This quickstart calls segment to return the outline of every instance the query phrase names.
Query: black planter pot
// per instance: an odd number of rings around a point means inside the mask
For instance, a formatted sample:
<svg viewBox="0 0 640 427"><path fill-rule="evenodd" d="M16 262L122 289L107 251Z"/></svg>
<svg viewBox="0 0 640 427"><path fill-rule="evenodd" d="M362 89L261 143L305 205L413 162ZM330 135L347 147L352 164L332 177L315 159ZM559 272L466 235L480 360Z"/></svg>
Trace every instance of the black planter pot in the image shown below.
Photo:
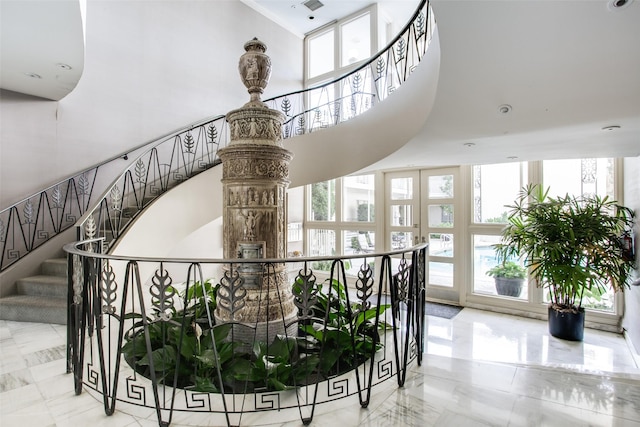
<svg viewBox="0 0 640 427"><path fill-rule="evenodd" d="M496 290L499 295L514 297L519 297L521 293L524 283L524 279L514 278L494 277L495 281Z"/></svg>
<svg viewBox="0 0 640 427"><path fill-rule="evenodd" d="M584 329L585 311L582 307L578 312L566 310L568 311L562 311L558 310L551 305L548 306L548 319L549 333L553 336L562 339L574 341L583 341Z"/></svg>

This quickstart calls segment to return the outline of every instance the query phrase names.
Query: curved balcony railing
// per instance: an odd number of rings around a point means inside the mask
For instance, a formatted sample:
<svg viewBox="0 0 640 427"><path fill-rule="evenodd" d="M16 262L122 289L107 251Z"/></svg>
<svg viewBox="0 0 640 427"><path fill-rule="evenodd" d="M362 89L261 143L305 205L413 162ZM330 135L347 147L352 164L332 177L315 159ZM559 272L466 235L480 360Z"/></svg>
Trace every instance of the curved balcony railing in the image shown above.
<svg viewBox="0 0 640 427"><path fill-rule="evenodd" d="M0 271L5 269L53 237L74 225L78 225L78 238L103 238L111 245L121 236L133 218L157 197L187 179L218 164L217 150L230 140L223 114L188 126L160 139L132 149L128 153L149 147L143 154L139 155L113 183L105 185L99 173L107 164L127 158L127 152L64 180L7 208L0 212ZM338 124L363 113L388 96L405 81L424 56L432 36L433 23L428 0L422 0L412 17L399 34L380 52L346 75L320 86L283 95L264 101L272 108L282 111L287 118L283 126L283 137L288 138Z"/></svg>
<svg viewBox="0 0 640 427"><path fill-rule="evenodd" d="M410 364L422 362L424 344L426 244L400 251L352 256L275 259L202 260L131 258L98 253L105 247L101 239L65 245L69 261L68 372L73 372L76 395L86 391L102 401L107 416L117 411L145 417L157 416L159 425L255 425L270 411L275 411L278 422L300 419L305 426L318 414L336 407L337 400L367 408L373 392L395 385L404 386ZM276 319L269 324L283 323L284 333L267 342L257 342L259 322L243 323L242 319L220 320L216 308L238 306L244 303L242 271L249 265L263 277L263 284L272 282L264 278L283 267L289 282L278 289L290 286L295 313L286 320ZM265 319L272 319L269 309L282 314L283 301L273 304L273 292L261 292L257 302ZM331 264L327 280L321 282L316 266ZM238 330L246 331L249 341L236 340ZM207 279L207 272L217 271L217 279Z"/></svg>

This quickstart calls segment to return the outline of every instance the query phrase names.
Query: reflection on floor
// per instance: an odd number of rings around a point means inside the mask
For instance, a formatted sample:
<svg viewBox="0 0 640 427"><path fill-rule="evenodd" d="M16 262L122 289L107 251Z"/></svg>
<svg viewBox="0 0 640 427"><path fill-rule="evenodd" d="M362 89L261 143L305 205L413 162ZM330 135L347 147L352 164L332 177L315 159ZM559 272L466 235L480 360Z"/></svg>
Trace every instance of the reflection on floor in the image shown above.
<svg viewBox="0 0 640 427"><path fill-rule="evenodd" d="M377 390L368 409L336 407L317 411L312 426L465 426L476 425L549 426L580 425L611 426L640 426L640 371L625 340L619 335L587 329L583 343L562 341L548 336L546 322L493 313L466 308L451 320L427 316L428 340L423 366L414 366L404 388L398 389L393 385ZM121 411L107 418L101 404L88 394L74 395L71 375L65 374L65 326L0 321L0 425L4 427L57 426L157 426L156 418L138 419ZM278 412L264 417L264 425L299 426L301 421L278 422Z"/></svg>

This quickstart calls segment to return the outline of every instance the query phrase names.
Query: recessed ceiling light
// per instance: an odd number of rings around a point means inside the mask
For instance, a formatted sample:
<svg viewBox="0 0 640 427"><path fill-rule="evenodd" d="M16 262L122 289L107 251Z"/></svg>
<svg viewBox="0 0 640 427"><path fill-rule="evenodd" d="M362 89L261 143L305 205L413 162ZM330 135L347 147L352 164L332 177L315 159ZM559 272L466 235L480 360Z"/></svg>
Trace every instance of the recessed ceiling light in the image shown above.
<svg viewBox="0 0 640 427"><path fill-rule="evenodd" d="M476 145L476 144L471 142L468 142L463 144L465 147L472 147Z"/></svg>
<svg viewBox="0 0 640 427"><path fill-rule="evenodd" d="M42 76L36 73L30 72L24 73L26 76L37 79L42 79Z"/></svg>
<svg viewBox="0 0 640 427"><path fill-rule="evenodd" d="M310 20L314 20L316 18L312 15L311 15L307 18Z"/></svg>
<svg viewBox="0 0 640 427"><path fill-rule="evenodd" d="M605 131L612 131L617 130L621 128L621 126L617 125L612 125L608 126L602 127L602 130Z"/></svg>
<svg viewBox="0 0 640 427"><path fill-rule="evenodd" d="M514 160L518 158L518 156L508 156L507 159L512 160Z"/></svg>
<svg viewBox="0 0 640 427"><path fill-rule="evenodd" d="M507 114L511 112L512 110L512 106L508 104L503 104L498 107L498 112L501 114Z"/></svg>
<svg viewBox="0 0 640 427"><path fill-rule="evenodd" d="M73 68L69 65L64 63L57 63L56 66L61 69L67 70L71 70Z"/></svg>

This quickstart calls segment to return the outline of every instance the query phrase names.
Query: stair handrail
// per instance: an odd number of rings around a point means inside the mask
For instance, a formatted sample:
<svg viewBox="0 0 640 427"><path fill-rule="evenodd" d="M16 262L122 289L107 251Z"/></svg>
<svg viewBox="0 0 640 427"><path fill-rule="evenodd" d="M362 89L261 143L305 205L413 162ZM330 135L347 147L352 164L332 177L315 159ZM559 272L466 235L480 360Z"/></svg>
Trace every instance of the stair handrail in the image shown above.
<svg viewBox="0 0 640 427"><path fill-rule="evenodd" d="M0 272L4 270L52 238L76 225L78 240L104 237L110 246L120 237L134 218L160 195L187 179L220 163L216 151L227 143L229 137L224 114L199 121L127 151L69 177L0 211ZM339 124L363 113L388 96L407 79L424 55L433 35L433 18L430 12L429 0L421 0L413 15L394 39L376 54L356 68L330 82L271 98L264 101L270 108L282 111L286 118L283 128L283 138L288 138ZM141 150L150 147L134 159L124 171L97 197L98 170L107 164L127 158L130 153Z"/></svg>

